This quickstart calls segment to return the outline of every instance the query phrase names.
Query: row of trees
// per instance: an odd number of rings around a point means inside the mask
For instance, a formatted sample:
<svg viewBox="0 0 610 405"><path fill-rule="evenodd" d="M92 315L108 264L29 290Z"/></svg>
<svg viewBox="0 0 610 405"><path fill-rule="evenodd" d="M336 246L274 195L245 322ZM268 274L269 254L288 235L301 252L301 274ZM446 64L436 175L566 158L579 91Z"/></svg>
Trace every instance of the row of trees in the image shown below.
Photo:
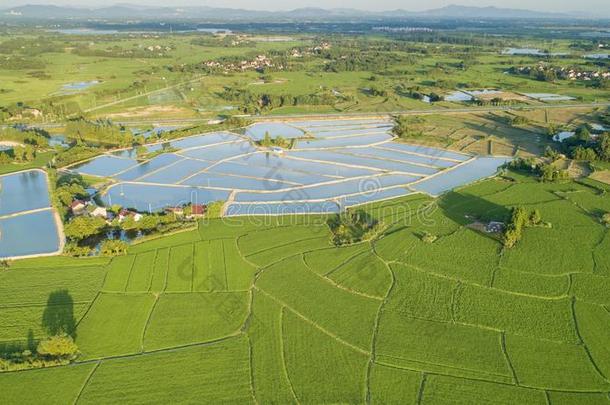
<svg viewBox="0 0 610 405"><path fill-rule="evenodd" d="M556 167L551 163L537 162L532 158L516 158L507 164L507 167L514 170L529 173L538 176L539 180L543 182L555 182L565 180L569 178L569 175L567 171Z"/></svg>
<svg viewBox="0 0 610 405"><path fill-rule="evenodd" d="M76 216L64 225L64 232L68 242L65 249L66 253L73 256L88 256L92 254L95 248L99 248L99 254L107 256L115 256L127 253L128 244L120 239L112 239L108 234L119 235L124 232L131 237L150 234L157 232L167 232L184 226L185 221L171 214L143 214L136 217L133 212L121 219L118 214L123 209L119 206L113 206L106 209L113 214L114 218L110 223L106 218L86 215Z"/></svg>
<svg viewBox="0 0 610 405"><path fill-rule="evenodd" d="M338 97L329 91L324 91L319 93L299 95L281 94L267 94L269 93L258 94L240 88L226 87L219 95L225 100L239 103L243 111L247 113L255 113L260 110L265 109L272 109L287 106L312 105L333 105L338 101Z"/></svg>
<svg viewBox="0 0 610 405"><path fill-rule="evenodd" d="M9 164L14 162L21 163L27 163L32 161L36 158L37 154L37 150L31 145L26 145L22 146L15 146L11 149L0 152L0 164Z"/></svg>
<svg viewBox="0 0 610 405"><path fill-rule="evenodd" d="M40 147L47 147L49 134L45 131L38 129L23 129L11 127L8 127L0 129L0 141L10 141Z"/></svg>
<svg viewBox="0 0 610 405"><path fill-rule="evenodd" d="M587 126L580 126L575 132L574 136L563 141L563 146L569 156L573 159L587 161L601 161L610 162L610 133L604 133L598 136L594 141Z"/></svg>
<svg viewBox="0 0 610 405"><path fill-rule="evenodd" d="M524 228L531 226L539 226L542 222L540 211L537 209L530 211L527 210L523 207L514 207L512 210L510 219L505 229L503 241L505 247L510 248L514 247L518 241L522 238Z"/></svg>
<svg viewBox="0 0 610 405"><path fill-rule="evenodd" d="M65 132L67 137L83 142L94 142L101 145L131 146L135 140L134 135L129 131L114 124L108 120L103 120L89 121L81 118L68 121Z"/></svg>

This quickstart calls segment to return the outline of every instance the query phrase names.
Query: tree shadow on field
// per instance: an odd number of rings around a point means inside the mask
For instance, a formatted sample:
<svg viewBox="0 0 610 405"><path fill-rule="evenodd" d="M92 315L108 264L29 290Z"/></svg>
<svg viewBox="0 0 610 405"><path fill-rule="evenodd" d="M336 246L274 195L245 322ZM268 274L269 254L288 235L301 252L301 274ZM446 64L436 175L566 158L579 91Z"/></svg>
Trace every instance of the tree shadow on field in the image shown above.
<svg viewBox="0 0 610 405"><path fill-rule="evenodd" d="M484 222L495 221L506 222L510 217L511 212L509 208L497 204L489 201L479 196L458 191L451 191L441 197L438 201L438 205L442 210L445 216L460 225L465 226L477 221Z"/></svg>
<svg viewBox="0 0 610 405"><path fill-rule="evenodd" d="M62 289L50 293L42 317L42 325L49 335L53 336L64 333L76 338L76 320L74 316L74 302L68 290Z"/></svg>

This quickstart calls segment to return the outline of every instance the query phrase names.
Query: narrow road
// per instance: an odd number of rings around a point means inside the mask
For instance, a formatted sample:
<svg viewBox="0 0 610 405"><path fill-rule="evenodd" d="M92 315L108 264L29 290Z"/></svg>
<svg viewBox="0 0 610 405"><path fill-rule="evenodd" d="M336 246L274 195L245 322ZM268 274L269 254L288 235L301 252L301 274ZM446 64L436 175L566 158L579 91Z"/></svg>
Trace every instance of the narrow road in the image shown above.
<svg viewBox="0 0 610 405"><path fill-rule="evenodd" d="M598 102L594 103L566 104L539 105L505 106L469 107L410 110L385 111L377 112L347 112L343 113L309 114L269 115L244 115L243 117L256 121L285 120L303 118L312 119L339 118L343 117L350 118L361 117L366 118L387 117L393 115L421 115L444 114L463 114L484 112L505 111L526 111L552 109L566 109L585 108L610 107L610 102ZM128 121L119 122L124 125L143 125L153 123L182 124L186 125L196 123L207 122L210 118L166 118L159 117L155 118Z"/></svg>
<svg viewBox="0 0 610 405"><path fill-rule="evenodd" d="M179 86L191 84L199 81L205 76L199 76L199 77L183 82L182 82L162 88L131 96L124 98L111 102L103 104L87 109L83 110L83 112L87 113L105 108L111 106L119 104L136 99L154 94L160 93L179 87Z"/></svg>
<svg viewBox="0 0 610 405"><path fill-rule="evenodd" d="M250 115L243 115L243 117L256 121L266 121L300 119L356 118L360 117L365 118L386 118L392 115L414 115L459 114L504 111L529 111L551 109L572 109L606 107L610 107L610 101L603 102L572 104L555 104L511 106L494 106L426 109L420 110L405 110L370 112L353 112L318 114L263 115L254 116ZM116 123L127 126L138 126L154 124L172 124L178 126L186 126L194 124L207 122L211 118L189 118L155 117L144 119L116 121ZM44 128L54 128L63 127L65 123L37 123L31 127ZM128 98L131 99L162 91L201 79L193 79L193 80ZM95 107L95 109L103 108L110 105L126 101L127 98L101 106ZM0 125L0 129L9 125Z"/></svg>

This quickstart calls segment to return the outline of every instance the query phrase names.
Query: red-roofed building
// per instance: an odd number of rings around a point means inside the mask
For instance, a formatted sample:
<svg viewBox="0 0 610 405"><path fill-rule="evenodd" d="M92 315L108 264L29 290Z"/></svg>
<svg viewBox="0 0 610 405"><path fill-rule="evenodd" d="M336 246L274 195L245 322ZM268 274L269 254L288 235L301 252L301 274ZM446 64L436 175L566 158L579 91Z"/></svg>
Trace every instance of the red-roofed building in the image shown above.
<svg viewBox="0 0 610 405"><path fill-rule="evenodd" d="M191 205L191 216L194 217L200 217L204 215L207 210L207 206L206 205L198 204L195 204Z"/></svg>
<svg viewBox="0 0 610 405"><path fill-rule="evenodd" d="M85 213L86 203L83 201L79 200L75 200L71 203L70 207L72 214L76 216L81 215Z"/></svg>

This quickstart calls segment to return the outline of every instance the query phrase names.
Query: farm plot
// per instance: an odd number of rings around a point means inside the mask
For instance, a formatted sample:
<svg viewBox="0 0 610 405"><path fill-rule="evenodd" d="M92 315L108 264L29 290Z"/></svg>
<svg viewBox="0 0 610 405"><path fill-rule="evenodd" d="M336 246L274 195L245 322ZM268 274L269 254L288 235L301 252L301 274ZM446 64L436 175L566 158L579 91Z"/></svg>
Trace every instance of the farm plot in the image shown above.
<svg viewBox="0 0 610 405"><path fill-rule="evenodd" d="M79 173L113 178L118 181L107 189L103 196L104 202L144 211L159 211L166 207L192 203L207 203L218 200L227 201L232 191L231 199L241 203L254 202L275 204L259 214L308 213L334 212L350 206L402 196L412 193L404 186L416 182L413 189L437 195L451 189L493 174L506 158L473 158L469 155L437 148L394 142L390 130L393 125L383 120L356 120L348 124L343 120L336 120L317 125L299 127L292 124L274 122L253 124L245 130L245 136L228 133L204 134L169 142L174 149L139 164L133 157L133 153L120 156L110 153L98 157L69 169ZM288 138L298 138L294 150L264 147L257 144L267 133L273 138L274 134ZM330 205L324 209L308 210L293 206L280 206L278 202L299 201L306 203L335 203L344 196L354 196L342 202L340 206ZM249 206L233 203L224 214L228 216L249 215L256 214ZM364 187L365 183L375 183L375 193L370 193L371 185ZM145 146L150 150L160 150L158 144ZM291 193L273 194L274 190L285 190Z"/></svg>
<svg viewBox="0 0 610 405"><path fill-rule="evenodd" d="M0 272L0 327L0 341L26 341L29 335L36 339L46 337L50 330L55 328L50 320L56 315L64 314L61 318L63 327L72 328L84 314L100 288L104 277L105 271L104 267L89 266L85 267L58 267L10 268Z"/></svg>
<svg viewBox="0 0 610 405"><path fill-rule="evenodd" d="M370 399L372 404L409 403L415 403L418 397L423 375L419 372L374 364L371 369L370 382Z"/></svg>
<svg viewBox="0 0 610 405"><path fill-rule="evenodd" d="M45 172L39 169L36 169L0 176L0 259L6 259L40 255L58 254L63 243L60 239L60 223L50 202L48 184L48 178ZM30 232L35 228L37 232Z"/></svg>
<svg viewBox="0 0 610 405"><path fill-rule="evenodd" d="M507 383L512 382L512 376L501 347L501 338L498 332L472 326L410 318L395 312L384 311L380 319L375 351L378 363L410 369ZM458 347L454 342L460 342Z"/></svg>
<svg viewBox="0 0 610 405"><path fill-rule="evenodd" d="M221 342L181 349L169 352L161 352L130 358L103 360L83 390L78 403L89 404L124 402L139 404L155 402L169 403L174 402L194 403L200 401L204 397L206 401L215 402L251 403L253 400L249 376L248 353L248 344L245 338L238 337Z"/></svg>
<svg viewBox="0 0 610 405"><path fill-rule="evenodd" d="M104 287L104 291L149 292L195 292L218 291L245 291L250 287L256 269L253 265L243 259L237 247L235 239L216 239L203 241L189 242L200 238L196 231L193 235L175 239L178 245L166 248L156 248L160 245L153 240L145 247L136 245L135 251L143 251L139 253L115 258L109 268Z"/></svg>
<svg viewBox="0 0 610 405"><path fill-rule="evenodd" d="M52 334L49 330L53 328L53 323L48 324L43 320L50 314L61 314L70 316L62 324L67 327L73 328L75 323L83 317L89 307L90 303L59 303L51 305L37 304L23 306L19 305L14 306L0 307L0 342L27 342L30 338L40 339Z"/></svg>
<svg viewBox="0 0 610 405"><path fill-rule="evenodd" d="M212 341L228 336L236 334L246 319L248 303L250 298L248 293L214 292L216 293L192 293L162 294L155 305L144 333L144 349L148 351Z"/></svg>
<svg viewBox="0 0 610 405"><path fill-rule="evenodd" d="M385 264L374 253L369 251L353 258L327 274L327 277L346 289L369 296L380 298L385 297L392 283L392 276Z"/></svg>
<svg viewBox="0 0 610 405"><path fill-rule="evenodd" d="M408 266L399 264L392 264L391 266L395 279L395 284L384 309L385 311L394 312L408 317L441 321L451 321L453 317L453 298L459 282L422 271L416 270Z"/></svg>
<svg viewBox="0 0 610 405"><path fill-rule="evenodd" d="M75 402L81 389L90 374L96 366L95 364L84 364L67 367L58 367L45 369L33 370L15 373L0 373L0 389L3 394L3 403L9 405L16 405L28 403L39 403L42 399L47 404L58 405L62 405ZM61 385L61 389L57 388Z"/></svg>
<svg viewBox="0 0 610 405"><path fill-rule="evenodd" d="M493 240L467 228L462 228L447 236L441 237L433 243L427 243L421 240L420 232L413 233L408 229L391 234L385 238L380 239L376 246L381 257L387 260L397 260L410 265L428 270L435 273L456 279L460 279L482 285L487 285L491 282L492 270L497 266L498 258L497 254L499 243Z"/></svg>
<svg viewBox="0 0 610 405"><path fill-rule="evenodd" d="M328 247L330 242L330 232L326 226L289 226L264 231L249 233L238 239L238 245L241 252L248 261L264 267L291 256L313 250ZM270 237L265 237L268 235L273 235Z"/></svg>
<svg viewBox="0 0 610 405"><path fill-rule="evenodd" d="M122 355L138 353L142 351L142 340L145 326L155 301L154 295L148 294L123 294L103 293L98 297L77 328L77 336L76 341L82 354L80 359L93 359L116 355Z"/></svg>
<svg viewBox="0 0 610 405"><path fill-rule="evenodd" d="M559 299L551 299L520 295L472 285L462 285L455 295L454 302L454 314L455 320L463 323L479 325L520 335L570 343L576 343L578 339L571 310L571 300L567 298Z"/></svg>
<svg viewBox="0 0 610 405"><path fill-rule="evenodd" d="M370 249L370 245L365 243L337 248L334 247L305 253L303 256L305 263L310 269L321 275L326 275L336 270L355 257Z"/></svg>
<svg viewBox="0 0 610 405"><path fill-rule="evenodd" d="M494 275L493 287L501 290L537 296L552 298L556 298L566 296L570 287L570 275L558 275L556 276L517 271L518 270L499 268ZM578 276L576 273L573 277Z"/></svg>
<svg viewBox="0 0 610 405"><path fill-rule="evenodd" d="M286 307L361 350L369 350L371 342L376 314L380 301L360 296L335 287L334 285L307 269L301 257L295 257L278 263L264 270L255 285L255 290L268 295Z"/></svg>
<svg viewBox="0 0 610 405"><path fill-rule="evenodd" d="M365 402L365 381L369 356L343 344L285 308L282 317L282 330L284 342L285 360L288 374L297 400L303 403L360 403ZM311 347L317 348L312 352Z"/></svg>
<svg viewBox="0 0 610 405"><path fill-rule="evenodd" d="M592 272L595 264L591 252L603 239L605 232L605 228L595 221L572 204L566 201L558 201L534 206L540 211L543 222L548 222L553 226L549 228L534 228L528 229L524 232L523 241L513 249L509 250L502 260L502 266L508 268L527 272L558 275L576 272L588 273ZM577 244L571 242L578 239Z"/></svg>
<svg viewBox="0 0 610 405"><path fill-rule="evenodd" d="M263 294L257 293L253 297L252 310L252 316L248 331L252 348L253 382L256 387L255 394L259 403L290 403L296 401L286 367L285 361L282 320L283 309L278 303Z"/></svg>
<svg viewBox="0 0 610 405"><path fill-rule="evenodd" d="M604 307L587 303L576 301L575 308L575 316L577 320L579 328L579 332L595 366L600 370L602 375L606 376L610 375L610 349L607 344L610 338L610 312Z"/></svg>
<svg viewBox="0 0 610 405"><path fill-rule="evenodd" d="M525 337L506 335L506 350L516 373L516 377L520 384L535 388L577 391L606 391L610 390L610 384L599 373L589 358L583 346L563 343L557 343Z"/></svg>
<svg viewBox="0 0 610 405"><path fill-rule="evenodd" d="M15 305L38 304L42 305L48 302L54 292L62 290L67 293L60 296L60 302L67 300L78 303L91 301L96 295L102 284L106 271L105 267L99 266L68 267L54 266L53 267L15 268L11 267L0 272L0 284L2 288L2 294L0 294L0 307Z"/></svg>
<svg viewBox="0 0 610 405"><path fill-rule="evenodd" d="M421 399L421 404L460 404L465 402L482 403L492 403L500 405L511 405L517 403L522 403L542 405L548 404L547 402L544 390L538 390L519 387L502 384L497 384L469 379L457 378L448 376L432 375L427 377Z"/></svg>
<svg viewBox="0 0 610 405"><path fill-rule="evenodd" d="M572 277L571 293L580 300L601 305L610 305L610 277L605 275L583 274L573 274Z"/></svg>
<svg viewBox="0 0 610 405"><path fill-rule="evenodd" d="M158 238L135 244L129 245L129 252L134 254L154 250L160 248L164 248L182 245L194 242L201 240L199 229L195 229L190 231L181 232L171 235L163 236L162 238Z"/></svg>

